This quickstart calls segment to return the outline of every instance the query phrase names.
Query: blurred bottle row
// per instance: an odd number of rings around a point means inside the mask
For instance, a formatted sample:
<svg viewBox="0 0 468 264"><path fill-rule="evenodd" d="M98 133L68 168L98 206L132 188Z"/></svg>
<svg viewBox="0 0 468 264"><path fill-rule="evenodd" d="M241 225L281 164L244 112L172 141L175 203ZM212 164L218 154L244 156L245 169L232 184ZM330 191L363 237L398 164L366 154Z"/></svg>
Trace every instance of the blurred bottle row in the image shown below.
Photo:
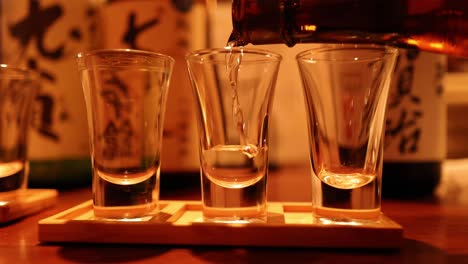
<svg viewBox="0 0 468 264"><path fill-rule="evenodd" d="M87 120L82 91L74 58L77 52L102 48L127 48L153 51L169 55L177 60L168 98L164 134L164 146L162 152L162 174L188 174L198 173L197 141L195 124L192 120L192 94L185 67L184 56L188 51L205 47L207 42L204 17L205 7L192 1L164 0L160 1L142 0L133 1L89 0L85 1L51 0L0 0L0 63L30 68L40 75L40 91L35 102L29 148L30 167L29 186L63 188L87 185L91 183Z"/></svg>
<svg viewBox="0 0 468 264"><path fill-rule="evenodd" d="M41 76L41 90L35 105L30 153L31 166L30 186L67 187L89 184L91 180L86 116L83 97L74 60L75 54L80 51L101 48L129 48L154 51L169 55L177 59L169 93L166 113L162 154L161 185L169 178L199 180L197 146L198 142L193 114L193 98L185 67L184 56L188 51L208 47L220 47L225 45L232 30L231 15L231 1L139 0L89 0L85 1L49 0L0 0L0 62L19 65L33 69ZM383 196L422 196L432 193L440 178L441 166L446 154L446 107L443 98L443 78L446 68L446 56L423 52L402 50L394 75L389 101L383 187ZM304 105L300 80L294 58L298 52L314 44L299 44L292 48L282 44L260 46L280 53L284 56L276 91L271 128L271 154L270 161L271 165L303 164L308 162L307 132ZM209 10L205 7L216 3L218 8Z"/></svg>

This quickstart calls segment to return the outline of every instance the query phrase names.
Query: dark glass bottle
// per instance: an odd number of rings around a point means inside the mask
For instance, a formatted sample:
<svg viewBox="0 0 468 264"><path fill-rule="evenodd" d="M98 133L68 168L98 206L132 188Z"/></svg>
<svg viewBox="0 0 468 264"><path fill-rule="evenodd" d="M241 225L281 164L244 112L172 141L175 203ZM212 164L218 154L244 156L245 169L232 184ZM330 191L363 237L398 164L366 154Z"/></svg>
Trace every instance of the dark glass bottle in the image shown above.
<svg viewBox="0 0 468 264"><path fill-rule="evenodd" d="M230 40L235 41L237 45L286 43L289 47L299 43L369 43L384 44L402 47L415 47L421 50L468 57L468 1L452 0L439 0L435 1L417 0L233 0L232 8L233 30Z"/></svg>
<svg viewBox="0 0 468 264"><path fill-rule="evenodd" d="M422 198L432 195L440 180L442 172L442 163L446 156L447 126L446 104L443 98L443 77L446 71L446 56L438 54L423 52L416 50L400 50L398 61L392 79L386 115L386 128L382 188L382 197L387 198Z"/></svg>

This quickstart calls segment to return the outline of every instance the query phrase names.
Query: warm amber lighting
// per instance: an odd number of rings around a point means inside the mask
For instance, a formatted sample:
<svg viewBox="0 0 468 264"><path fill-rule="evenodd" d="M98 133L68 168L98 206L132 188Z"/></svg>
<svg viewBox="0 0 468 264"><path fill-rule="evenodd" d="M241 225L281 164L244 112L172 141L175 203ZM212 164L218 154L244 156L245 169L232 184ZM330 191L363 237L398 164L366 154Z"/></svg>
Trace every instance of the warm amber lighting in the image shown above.
<svg viewBox="0 0 468 264"><path fill-rule="evenodd" d="M6 177L14 174L17 173L22 170L24 166L23 162L19 161L12 161L14 162L2 163L2 165L0 168L0 175L2 175L2 177Z"/></svg>
<svg viewBox="0 0 468 264"><path fill-rule="evenodd" d="M303 31L316 31L317 27L316 25L305 25L301 26L301 27Z"/></svg>
<svg viewBox="0 0 468 264"><path fill-rule="evenodd" d="M430 47L436 49L442 50L444 47L443 43L437 42L433 42L429 44Z"/></svg>
<svg viewBox="0 0 468 264"><path fill-rule="evenodd" d="M433 50L442 50L445 48L443 42L431 42L425 41L423 38L421 41L413 39L407 39L406 42L407 44L418 47L423 48L428 48L428 47Z"/></svg>
<svg viewBox="0 0 468 264"><path fill-rule="evenodd" d="M418 46L419 44L420 43L416 40L412 39L408 39L407 42L408 44Z"/></svg>

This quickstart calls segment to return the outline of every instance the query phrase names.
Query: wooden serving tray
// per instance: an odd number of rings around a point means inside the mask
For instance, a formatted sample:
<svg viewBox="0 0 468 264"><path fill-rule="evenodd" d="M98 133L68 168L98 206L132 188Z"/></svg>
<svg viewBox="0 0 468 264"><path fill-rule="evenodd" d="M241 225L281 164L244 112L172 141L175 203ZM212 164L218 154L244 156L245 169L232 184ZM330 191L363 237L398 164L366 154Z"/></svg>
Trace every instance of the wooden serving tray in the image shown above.
<svg viewBox="0 0 468 264"><path fill-rule="evenodd" d="M87 201L68 210L39 221L39 240L43 242L75 242L98 243L128 243L151 244L189 245L259 246L313 247L336 248L398 248L403 240L403 228L383 214L378 222L370 225L353 226L349 225L326 225L314 223L311 205L306 203L288 203L270 202L268 206L268 218L267 223L236 224L208 223L202 221L202 204L198 201L160 201L160 211L155 216L139 221L127 221L95 220L91 201Z"/></svg>
<svg viewBox="0 0 468 264"><path fill-rule="evenodd" d="M50 189L26 189L22 190L0 193L0 223L5 223L31 214L36 213L54 205L57 199L58 193L56 190Z"/></svg>

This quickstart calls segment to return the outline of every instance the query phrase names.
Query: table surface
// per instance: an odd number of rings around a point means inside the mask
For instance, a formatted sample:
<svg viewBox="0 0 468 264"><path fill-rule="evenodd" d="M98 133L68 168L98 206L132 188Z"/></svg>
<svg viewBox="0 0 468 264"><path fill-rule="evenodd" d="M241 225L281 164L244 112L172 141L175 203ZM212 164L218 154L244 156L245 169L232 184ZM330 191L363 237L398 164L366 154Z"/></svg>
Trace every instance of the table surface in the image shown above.
<svg viewBox="0 0 468 264"><path fill-rule="evenodd" d="M38 221L92 198L90 187L63 191L59 192L59 202L52 208L31 216L0 226L0 263L180 263L333 263L468 263L468 178L468 161L451 161L445 168L444 176L435 196L428 199L414 201L383 200L382 209L385 214L403 226L405 238L401 248L396 250L371 250L341 249L245 247L181 246L86 244L43 244L38 241ZM270 171L268 186L268 196L270 201L292 201L305 202L310 201L310 181L308 168L300 167L286 167ZM161 190L161 199L172 199L187 200L200 199L199 186L187 184L187 186L176 188L169 187Z"/></svg>

